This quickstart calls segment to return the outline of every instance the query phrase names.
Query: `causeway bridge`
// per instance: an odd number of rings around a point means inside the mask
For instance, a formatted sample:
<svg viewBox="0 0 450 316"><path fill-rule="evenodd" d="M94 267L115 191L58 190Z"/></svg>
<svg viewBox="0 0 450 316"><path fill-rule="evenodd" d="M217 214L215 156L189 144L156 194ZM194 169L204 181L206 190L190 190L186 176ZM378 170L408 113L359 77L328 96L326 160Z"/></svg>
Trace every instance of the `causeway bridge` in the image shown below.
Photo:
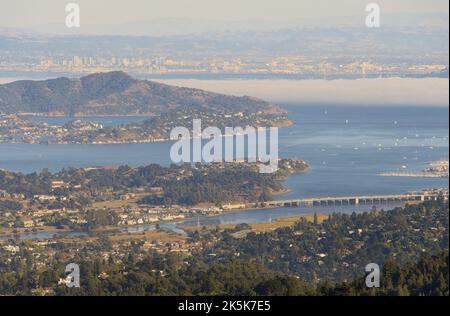
<svg viewBox="0 0 450 316"><path fill-rule="evenodd" d="M306 198L271 201L265 203L269 206L288 207L307 206L305 207L322 206L334 206L357 205L378 205L399 203L406 202L419 202L433 200L437 200L439 196L444 196L444 198L448 199L448 190L444 195L442 191L434 192L430 192L424 191L426 192L400 194L394 195L353 196L333 197L328 197Z"/></svg>

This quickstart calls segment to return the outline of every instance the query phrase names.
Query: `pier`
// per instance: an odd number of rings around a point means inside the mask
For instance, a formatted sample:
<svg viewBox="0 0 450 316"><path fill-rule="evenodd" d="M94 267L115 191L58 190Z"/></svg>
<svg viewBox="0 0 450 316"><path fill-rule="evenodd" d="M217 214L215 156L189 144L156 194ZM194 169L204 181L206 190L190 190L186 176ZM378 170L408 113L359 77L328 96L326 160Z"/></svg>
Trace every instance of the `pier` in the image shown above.
<svg viewBox="0 0 450 316"><path fill-rule="evenodd" d="M288 207L293 207L304 206L308 207L319 206L335 206L358 205L375 205L390 204L410 202L421 202L425 201L436 200L441 196L448 200L448 192L439 191L435 192L426 192L400 194L396 195L351 196L335 197L326 197L306 198L272 201L265 203L269 206Z"/></svg>

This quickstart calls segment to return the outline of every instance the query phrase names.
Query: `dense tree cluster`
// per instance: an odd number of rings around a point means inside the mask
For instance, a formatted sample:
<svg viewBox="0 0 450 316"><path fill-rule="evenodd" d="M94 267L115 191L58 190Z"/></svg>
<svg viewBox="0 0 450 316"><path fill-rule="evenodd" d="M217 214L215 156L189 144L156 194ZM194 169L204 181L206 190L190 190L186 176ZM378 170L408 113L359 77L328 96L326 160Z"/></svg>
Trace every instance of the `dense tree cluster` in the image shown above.
<svg viewBox="0 0 450 316"><path fill-rule="evenodd" d="M443 251L434 256L422 255L418 263L409 263L402 267L390 260L384 264L380 288L366 288L364 278L360 277L345 283L333 284L328 281L319 284L305 282L297 278L271 270L255 262L238 260L209 264L197 259L186 261L176 255L171 254L163 256L155 254L148 254L141 260L131 254L120 263L97 260L93 262L85 261L81 264L81 288L69 288L63 285L57 285L64 272L64 267L61 262L38 273L23 261L15 261L8 264L8 268L0 275L0 293L4 295L38 295L43 293L32 289L51 288L54 295L194 295L273 296L327 296L416 295L449 295L448 251Z"/></svg>
<svg viewBox="0 0 450 316"><path fill-rule="evenodd" d="M418 205L410 205L396 208L390 211L380 211L374 210L370 212L347 214L333 214L323 223L310 222L303 219L292 227L281 228L264 234L249 233L243 238L235 238L232 233L226 232L219 236L220 241L215 244L214 248L205 250L204 255L207 259L207 253L215 253L218 258L227 259L239 258L245 260L254 260L272 269L292 275L311 282L328 279L337 282L344 281L361 274L367 264L372 263L381 264L393 257L399 264L417 261L424 252L433 254L449 247L449 223L448 202L443 200L426 202Z"/></svg>
<svg viewBox="0 0 450 316"><path fill-rule="evenodd" d="M18 81L7 84L0 85L0 112L13 113L23 112L48 113L60 112L69 115L83 114L88 115L102 115L161 114L176 111L182 106L193 108L206 109L212 113L220 113L224 111L238 112L243 111L255 112L266 110L272 106L267 102L255 98L231 96L214 93L196 89L182 88L144 80L137 80L123 72L115 71L113 72L93 74L78 79L60 78L41 81Z"/></svg>
<svg viewBox="0 0 450 316"><path fill-rule="evenodd" d="M15 201L9 200L0 200L0 213L5 212L15 212L20 210L23 208L22 204L19 203Z"/></svg>
<svg viewBox="0 0 450 316"><path fill-rule="evenodd" d="M362 295L403 296L449 296L449 254L447 249L433 256L423 255L417 263L409 263L402 267L394 259L389 259L384 265L381 275L380 288L366 288L364 279L356 279L349 283L345 283L334 285L326 284L321 287L320 291L325 295L351 295L349 296Z"/></svg>
<svg viewBox="0 0 450 316"><path fill-rule="evenodd" d="M190 256L169 252L162 254L152 251L142 251L142 242L132 242L129 249L116 252L107 236L72 252L65 243L55 243L50 246L56 254L43 265L37 264L38 258L30 253L25 241L21 241L20 252L6 261L0 249L0 294L33 295L43 294L44 288L51 291L46 294L65 295L445 295L449 296L448 217L448 202L440 200L407 206L390 211L373 211L369 213L347 215L341 214L332 216L324 223L300 221L292 228L282 228L270 233L255 234L251 233L244 238L236 237L234 233L249 229L249 225L240 225L233 229L225 231L200 231L191 236L192 242L213 237L220 239L214 245ZM81 270L81 287L76 289L57 284L63 275L66 262L79 262ZM382 268L380 288L367 288L365 284L365 264L376 261ZM111 253L108 257L102 258L101 253ZM304 259L310 256L314 259L309 262ZM358 233L348 233L354 230Z"/></svg>
<svg viewBox="0 0 450 316"><path fill-rule="evenodd" d="M254 202L263 201L271 198L270 192L282 189L280 178L281 173L265 174L259 173L256 165L250 164L229 164L225 167L221 168L213 164L209 165L172 165L166 168L154 164L144 167L134 168L123 166L114 169L110 168L84 169L66 169L53 174L45 170L40 173L25 174L0 171L0 189L13 193L21 193L31 199L34 195L49 194L60 196L66 196L77 193L77 200L84 205L88 203L85 199L94 199L108 192L118 195L138 189L146 191L156 188L162 188L161 194L150 195L142 199L140 203L153 204L167 204L193 205L201 202L224 203L239 201L249 201ZM52 181L62 181L66 183L67 187L52 189Z"/></svg>

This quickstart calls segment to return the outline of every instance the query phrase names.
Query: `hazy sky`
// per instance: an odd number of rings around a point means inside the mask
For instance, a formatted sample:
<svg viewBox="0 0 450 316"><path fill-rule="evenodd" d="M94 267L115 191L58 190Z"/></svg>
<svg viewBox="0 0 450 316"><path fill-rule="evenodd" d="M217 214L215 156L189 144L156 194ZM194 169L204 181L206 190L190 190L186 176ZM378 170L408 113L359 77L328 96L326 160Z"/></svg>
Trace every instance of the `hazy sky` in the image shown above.
<svg viewBox="0 0 450 316"><path fill-rule="evenodd" d="M53 23L64 23L65 17L65 5L70 2L75 2L81 5L82 23L91 24L118 24L132 21L165 18L198 18L228 20L282 20L308 18L325 18L329 16L352 16L365 14L364 8L367 3L374 2L380 4L383 13L415 13L432 12L449 13L448 0L316 0L126 0L0 0L0 27L19 27L26 28Z"/></svg>

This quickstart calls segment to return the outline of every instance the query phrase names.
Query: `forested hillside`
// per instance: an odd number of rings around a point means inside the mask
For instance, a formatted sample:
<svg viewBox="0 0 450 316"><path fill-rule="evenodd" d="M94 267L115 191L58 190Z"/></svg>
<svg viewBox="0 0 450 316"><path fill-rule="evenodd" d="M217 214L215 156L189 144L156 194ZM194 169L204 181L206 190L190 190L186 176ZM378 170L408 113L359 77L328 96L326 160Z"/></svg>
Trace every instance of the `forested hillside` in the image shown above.
<svg viewBox="0 0 450 316"><path fill-rule="evenodd" d="M42 81L18 81L7 84L0 85L0 112L9 113L29 112L40 113L53 113L69 115L138 115L142 114L157 115L170 112L181 107L187 107L193 109L201 109L215 113L250 112L254 113L259 111L276 112L280 109L264 101L249 97L230 96L194 89L171 86L155 82L135 79L123 72L110 72L89 75L79 79L61 78Z"/></svg>
<svg viewBox="0 0 450 316"><path fill-rule="evenodd" d="M44 294L49 295L449 295L448 220L448 203L442 200L388 211L349 215L335 215L323 223L301 221L291 228L283 228L271 233L249 235L244 239L232 234L246 227L225 231L197 232L190 237L189 243L215 243L215 247L205 246L204 250L189 256L174 252L160 253L142 248L145 242L133 241L126 250L116 250L107 237L83 245L57 242L52 245L46 265L37 265L38 259L30 254L31 249L26 241L16 241L20 251L12 256L0 248L0 295ZM68 288L58 282L63 275L67 262L79 262L81 271L81 288ZM378 263L382 269L380 287L368 289L365 285L365 265L372 262ZM364 231L350 238L348 229L360 228ZM324 242L318 239L316 233L323 235L324 230L330 241ZM315 257L311 262L301 261L310 254ZM319 263L327 260L327 265ZM111 253L107 258L104 253Z"/></svg>

